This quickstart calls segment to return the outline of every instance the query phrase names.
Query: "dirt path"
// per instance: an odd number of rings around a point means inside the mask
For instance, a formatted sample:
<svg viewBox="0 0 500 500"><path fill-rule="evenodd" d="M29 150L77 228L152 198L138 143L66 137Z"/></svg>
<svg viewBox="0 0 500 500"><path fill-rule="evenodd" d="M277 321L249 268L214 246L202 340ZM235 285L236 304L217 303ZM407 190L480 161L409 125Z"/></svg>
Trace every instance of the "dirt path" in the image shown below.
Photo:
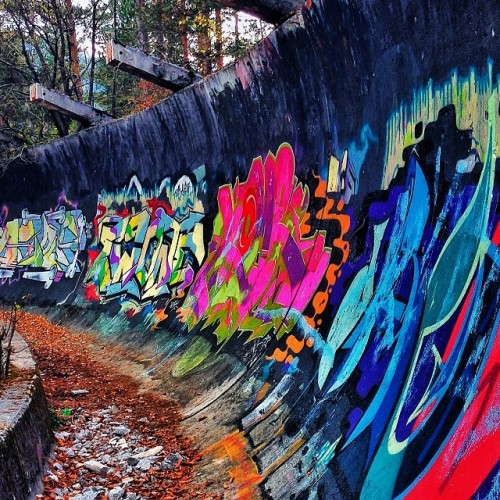
<svg viewBox="0 0 500 500"><path fill-rule="evenodd" d="M193 479L193 467L200 458L191 440L180 432L178 405L153 391L155 383L145 378L143 385L138 384L138 365L123 358L119 348L101 345L89 334L71 332L31 313L21 313L19 319L17 329L29 344L42 374L43 385L55 418L61 423L56 431L57 446L47 474L44 479L44 491L38 498L89 500L108 498L115 500L132 500L141 498L168 499L221 498L204 492L204 486ZM133 374L134 378L123 373Z"/></svg>

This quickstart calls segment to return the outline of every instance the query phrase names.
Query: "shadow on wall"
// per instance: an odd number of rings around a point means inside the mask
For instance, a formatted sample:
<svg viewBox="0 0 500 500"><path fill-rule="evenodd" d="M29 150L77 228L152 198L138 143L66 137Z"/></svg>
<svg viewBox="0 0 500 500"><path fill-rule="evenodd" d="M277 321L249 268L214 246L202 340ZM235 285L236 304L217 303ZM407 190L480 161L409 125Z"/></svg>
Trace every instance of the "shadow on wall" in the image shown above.
<svg viewBox="0 0 500 500"><path fill-rule="evenodd" d="M319 160L308 158L298 133L287 138L270 130L270 143L282 142L263 156L245 156L246 168L239 166L230 182L217 182L223 177L209 163L153 179L131 174L129 183L101 187L92 211L61 195L54 208L32 213L29 199L17 219L4 207L0 226L0 278L10 293L23 293L29 286L40 300L58 286L58 312L72 311L80 324L87 322L108 335L123 335L139 344L156 344L157 352L150 369L165 378L165 386L178 391L187 417L209 416L208 456L227 456L232 463L229 473L243 498L265 493L273 498L373 498L446 496L481 497L498 490L499 393L497 389L500 357L500 231L498 162L500 82L490 58L474 69L450 71L447 77L410 89L388 115L344 129L339 117L324 134ZM290 21L299 27L282 29L291 44L297 31L332 20L318 6ZM291 121L300 129L300 114ZM256 91L251 85L242 95Z"/></svg>

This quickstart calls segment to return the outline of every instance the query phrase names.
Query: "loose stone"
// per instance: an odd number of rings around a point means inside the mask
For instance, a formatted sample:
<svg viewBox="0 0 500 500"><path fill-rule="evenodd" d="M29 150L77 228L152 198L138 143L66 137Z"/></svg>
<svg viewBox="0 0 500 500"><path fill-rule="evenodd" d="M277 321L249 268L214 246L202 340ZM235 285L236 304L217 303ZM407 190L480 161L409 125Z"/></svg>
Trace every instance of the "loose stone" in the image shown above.
<svg viewBox="0 0 500 500"><path fill-rule="evenodd" d="M157 446L155 447L150 449L133 455L133 458L141 459L158 455L164 450L163 446Z"/></svg>
<svg viewBox="0 0 500 500"><path fill-rule="evenodd" d="M95 460L89 460L84 463L84 466L88 469L99 474L106 474L110 471L109 467Z"/></svg>
<svg viewBox="0 0 500 500"><path fill-rule="evenodd" d="M121 500L125 494L125 490L121 487L118 486L109 491L107 496L109 500Z"/></svg>
<svg viewBox="0 0 500 500"><path fill-rule="evenodd" d="M148 471L151 467L152 463L150 459L149 459L143 458L145 459L142 459L134 466L138 469L142 471Z"/></svg>
<svg viewBox="0 0 500 500"><path fill-rule="evenodd" d="M124 436L130 433L130 430L126 427L121 425L116 427L115 426L112 430L112 433L115 435L120 436Z"/></svg>

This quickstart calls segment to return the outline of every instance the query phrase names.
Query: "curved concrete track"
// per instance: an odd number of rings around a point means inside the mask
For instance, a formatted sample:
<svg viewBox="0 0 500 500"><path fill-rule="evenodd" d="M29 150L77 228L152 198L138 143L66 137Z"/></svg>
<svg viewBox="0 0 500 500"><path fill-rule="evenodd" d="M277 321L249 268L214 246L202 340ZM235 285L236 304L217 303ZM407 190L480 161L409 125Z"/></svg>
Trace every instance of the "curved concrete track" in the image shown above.
<svg viewBox="0 0 500 500"><path fill-rule="evenodd" d="M35 305L49 317L108 336L151 354L148 371L162 380L164 392L176 395L185 408L186 424L204 436L207 460L219 456L233 487L242 497L301 498L429 498L439 494L455 498L485 495L498 486L499 394L500 305L499 268L499 85L499 1L324 0L298 12L239 62L137 115L82 132L30 151L28 161L11 165L0 182L3 233L0 240L1 294L7 301L30 294Z"/></svg>

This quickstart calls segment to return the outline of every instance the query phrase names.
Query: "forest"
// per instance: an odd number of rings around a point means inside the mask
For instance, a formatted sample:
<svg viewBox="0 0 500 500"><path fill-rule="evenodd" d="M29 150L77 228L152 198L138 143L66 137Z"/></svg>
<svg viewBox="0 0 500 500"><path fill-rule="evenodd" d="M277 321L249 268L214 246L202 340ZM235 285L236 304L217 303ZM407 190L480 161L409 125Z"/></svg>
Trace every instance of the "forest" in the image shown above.
<svg viewBox="0 0 500 500"><path fill-rule="evenodd" d="M104 111L116 118L138 112L167 97L172 92L106 65L105 58L105 43L113 40L187 69L205 77L244 54L251 46L268 34L272 26L208 0L0 0L0 149L1 167L5 168L11 161L22 156L27 148L76 132L82 125L57 111L41 109L29 104L29 89L31 84L36 83Z"/></svg>

